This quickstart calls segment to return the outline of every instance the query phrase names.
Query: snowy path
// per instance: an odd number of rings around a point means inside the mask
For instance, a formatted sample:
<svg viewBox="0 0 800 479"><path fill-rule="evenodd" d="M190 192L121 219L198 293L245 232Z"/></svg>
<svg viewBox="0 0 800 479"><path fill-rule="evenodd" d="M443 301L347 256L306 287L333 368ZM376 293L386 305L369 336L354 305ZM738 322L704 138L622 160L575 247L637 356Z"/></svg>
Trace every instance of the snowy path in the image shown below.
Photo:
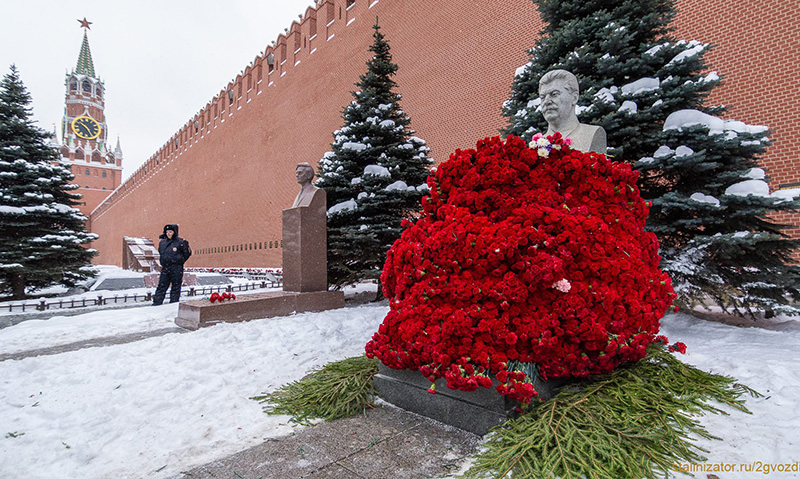
<svg viewBox="0 0 800 479"><path fill-rule="evenodd" d="M327 312L237 324L225 324L186 334L169 334L132 343L0 363L0 435L0 477L52 478L57 477L93 478L108 477L165 477L241 450L291 430L286 417L267 416L250 396L274 389L330 361L361 354L364 345L386 313L386 306L364 306ZM149 325L148 312L158 308L140 308L147 311L128 310ZM58 336L68 335L65 325ZM79 317L81 323L94 320Z"/></svg>

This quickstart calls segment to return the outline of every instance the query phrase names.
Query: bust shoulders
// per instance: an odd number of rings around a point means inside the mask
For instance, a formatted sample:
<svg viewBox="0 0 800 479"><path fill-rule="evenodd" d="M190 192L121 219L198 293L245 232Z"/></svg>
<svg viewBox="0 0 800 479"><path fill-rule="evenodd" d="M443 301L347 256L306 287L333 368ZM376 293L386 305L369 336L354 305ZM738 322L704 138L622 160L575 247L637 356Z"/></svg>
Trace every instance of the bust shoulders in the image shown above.
<svg viewBox="0 0 800 479"><path fill-rule="evenodd" d="M317 187L311 184L306 187L302 187L295 200L291 208L302 207L306 207L315 206L320 203L324 206L326 199L325 190Z"/></svg>
<svg viewBox="0 0 800 479"><path fill-rule="evenodd" d="M578 125L570 131L562 134L563 137L568 138L572 140L571 149L584 152L595 152L605 154L607 150L606 137L605 130L600 126L578 123ZM548 135L553 133L548 131Z"/></svg>

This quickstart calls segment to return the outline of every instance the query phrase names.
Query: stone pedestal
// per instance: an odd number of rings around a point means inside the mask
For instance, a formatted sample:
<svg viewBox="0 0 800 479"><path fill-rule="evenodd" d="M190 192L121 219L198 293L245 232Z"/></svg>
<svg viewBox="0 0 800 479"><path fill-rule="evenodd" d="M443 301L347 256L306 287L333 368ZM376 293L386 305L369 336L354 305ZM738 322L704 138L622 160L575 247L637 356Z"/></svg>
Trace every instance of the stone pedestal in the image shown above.
<svg viewBox="0 0 800 479"><path fill-rule="evenodd" d="M401 408L458 428L480 435L486 434L491 428L504 422L515 414L515 409L519 404L498 393L495 389L480 388L472 392L448 389L444 378L436 381L436 394L428 393L431 382L417 371L391 369L381 363L377 374L374 379L374 385L379 397ZM552 381L538 381L534 385L541 398L548 399L553 396L553 388L560 385ZM496 380L494 386L499 384Z"/></svg>
<svg viewBox="0 0 800 479"><path fill-rule="evenodd" d="M223 322L236 322L287 315L303 312L315 312L345 307L344 293L340 291L319 291L306 293L286 292L272 292L244 295L238 296L236 300L219 303L211 303L207 300L197 300L180 303L177 317L175 321L177 325L187 329L193 330Z"/></svg>
<svg viewBox="0 0 800 479"><path fill-rule="evenodd" d="M315 312L344 307L344 293L340 291L327 291L327 223L325 191L310 185L314 175L313 168L306 163L300 163L296 172L302 190L291 208L282 211L283 246L283 291L240 296L237 300L213 304L206 300L184 302L180 304L178 315L175 321L178 326L193 330L222 322L234 322L288 315L297 312Z"/></svg>
<svg viewBox="0 0 800 479"><path fill-rule="evenodd" d="M283 278L283 291L301 292L320 291L327 291L327 237L326 196L324 190L319 189L315 193L309 205L285 209L282 213L282 224L283 252L282 256Z"/></svg>

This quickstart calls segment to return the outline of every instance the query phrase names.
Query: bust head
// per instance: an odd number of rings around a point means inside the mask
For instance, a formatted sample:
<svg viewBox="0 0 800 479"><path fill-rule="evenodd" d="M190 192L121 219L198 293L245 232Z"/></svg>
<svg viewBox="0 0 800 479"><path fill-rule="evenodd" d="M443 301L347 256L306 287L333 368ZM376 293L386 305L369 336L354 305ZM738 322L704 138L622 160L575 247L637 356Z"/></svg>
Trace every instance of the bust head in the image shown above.
<svg viewBox="0 0 800 479"><path fill-rule="evenodd" d="M573 120L577 123L577 117L575 113L575 107L577 103L579 90L577 78L571 73L562 69L549 71L539 81L539 94L542 101L542 112L545 119L553 130L558 130L557 126Z"/></svg>
<svg viewBox="0 0 800 479"><path fill-rule="evenodd" d="M313 166L306 162L302 162L297 164L296 169L296 178L298 183L302 185L309 184L314 179L315 173Z"/></svg>
<svg viewBox="0 0 800 479"><path fill-rule="evenodd" d="M297 163L296 170L296 177L297 181L301 186L300 190L291 208L298 207L304 207L313 206L316 198L316 203L321 204L324 212L325 202L325 191L316 187L312 182L316 173L313 166L306 162Z"/></svg>

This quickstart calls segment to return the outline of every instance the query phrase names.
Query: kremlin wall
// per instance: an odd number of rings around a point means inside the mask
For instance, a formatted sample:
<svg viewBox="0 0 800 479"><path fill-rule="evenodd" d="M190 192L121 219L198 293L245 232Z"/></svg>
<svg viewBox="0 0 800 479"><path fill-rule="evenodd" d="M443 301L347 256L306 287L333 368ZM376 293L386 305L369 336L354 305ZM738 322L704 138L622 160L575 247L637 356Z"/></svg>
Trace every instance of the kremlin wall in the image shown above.
<svg viewBox="0 0 800 479"><path fill-rule="evenodd" d="M122 236L157 238L166 223L180 223L180 235L190 241L194 254L187 266L200 267L246 266L255 267L281 267L281 210L290 206L299 189L294 176L295 163L307 161L315 165L332 143L332 132L342 126L341 109L353 99L350 93L366 67L376 16L391 46L394 62L400 66L395 80L416 135L426 140L437 163L446 160L455 149L473 147L478 139L495 135L506 123L500 107L508 97L515 70L528 61L527 54L543 26L533 3L528 0L503 0L492 2L441 0L320 0L296 21L164 143L160 149L91 213L89 229L101 236L93 245L99 252L95 264L122 264ZM741 2L730 0L678 0L675 38L707 42L717 46L706 55L707 62L724 77L723 85L715 89L709 103L733 106L725 117L771 127L773 143L763 161L772 189L800 187L800 93L800 9L789 6L794 2ZM800 215L779 217L780 221L800 225Z"/></svg>

